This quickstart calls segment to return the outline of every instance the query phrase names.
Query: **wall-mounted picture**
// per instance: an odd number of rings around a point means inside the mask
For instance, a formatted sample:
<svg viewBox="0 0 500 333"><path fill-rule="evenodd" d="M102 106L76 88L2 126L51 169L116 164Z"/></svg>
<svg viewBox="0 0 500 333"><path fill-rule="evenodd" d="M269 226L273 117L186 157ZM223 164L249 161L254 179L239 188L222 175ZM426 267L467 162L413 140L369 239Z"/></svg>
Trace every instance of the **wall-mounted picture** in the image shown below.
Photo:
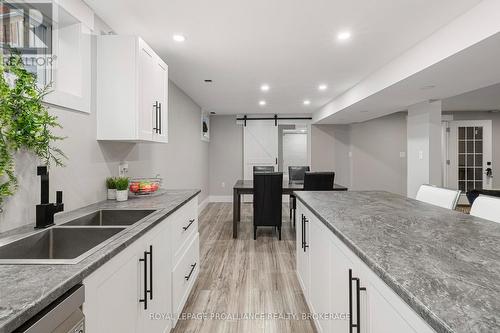
<svg viewBox="0 0 500 333"><path fill-rule="evenodd" d="M209 142L210 140L210 118L209 113L203 112L201 114L201 140Z"/></svg>

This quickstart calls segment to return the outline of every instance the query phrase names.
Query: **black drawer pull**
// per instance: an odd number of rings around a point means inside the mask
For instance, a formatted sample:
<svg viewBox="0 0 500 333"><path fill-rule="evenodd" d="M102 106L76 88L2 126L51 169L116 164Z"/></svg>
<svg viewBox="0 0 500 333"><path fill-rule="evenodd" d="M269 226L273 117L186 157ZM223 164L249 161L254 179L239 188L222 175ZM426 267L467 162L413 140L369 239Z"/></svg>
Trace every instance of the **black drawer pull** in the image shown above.
<svg viewBox="0 0 500 333"><path fill-rule="evenodd" d="M190 219L189 222L190 223L186 226L185 226L181 228L185 231L188 230L191 225L195 222L195 219Z"/></svg>
<svg viewBox="0 0 500 333"><path fill-rule="evenodd" d="M188 275L185 276L186 281L190 281L189 280L191 277L193 272L194 272L196 265L196 263L191 265L191 269Z"/></svg>
<svg viewBox="0 0 500 333"><path fill-rule="evenodd" d="M352 276L352 271L353 270L349 269L349 318L350 316L349 323L349 333L353 333L353 328L356 328L357 332L361 332L361 324L360 293L362 291L366 291L366 288L360 286L360 279ZM352 306L352 282L355 281L356 283L356 317L357 321L355 325L353 322L352 315L353 311Z"/></svg>

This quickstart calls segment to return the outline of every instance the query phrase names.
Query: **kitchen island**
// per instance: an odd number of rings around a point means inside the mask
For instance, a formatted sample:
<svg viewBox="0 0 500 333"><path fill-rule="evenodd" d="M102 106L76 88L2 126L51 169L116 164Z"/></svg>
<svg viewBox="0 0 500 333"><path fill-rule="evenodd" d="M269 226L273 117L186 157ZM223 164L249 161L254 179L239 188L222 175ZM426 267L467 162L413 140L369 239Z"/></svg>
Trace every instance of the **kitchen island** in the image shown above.
<svg viewBox="0 0 500 333"><path fill-rule="evenodd" d="M372 289L378 289L385 299L406 325L416 320L405 318L406 306L425 324L419 323L421 329L405 328L404 332L445 332L449 333L500 332L500 224L427 204L391 193L374 191L356 192L343 193L327 192L297 192L298 203L297 220L302 215L302 226L297 221L297 233L298 273L309 303L317 310L330 310L338 299L345 296L346 300L333 310L351 311L352 321L343 323L319 322L319 325L339 325L345 327L362 323L364 332L378 332L380 327L389 333L394 322L391 317L382 318L385 314L370 314L370 310L377 312L377 307L371 307L370 303L377 295L373 296ZM336 266L342 251L346 256L346 265L354 280L348 275L347 268L338 278ZM344 291L335 284L329 289L318 283L328 284L338 281L352 284L346 289L352 290L352 297L347 298L349 291ZM323 233L329 233L331 238L325 240L319 249L314 238L324 238ZM323 296L329 290L335 295L335 299L329 301ZM363 274L376 276L364 278L357 276L356 268ZM324 251L332 244L330 257ZM316 281L322 273L330 277ZM332 261L329 269L325 268L329 257ZM357 297L360 304L353 308ZM303 253L310 253L310 257L306 258ZM303 260L311 260L305 266ZM381 281L371 283L374 278ZM315 228L320 232L315 236ZM316 265L320 273L314 271Z"/></svg>

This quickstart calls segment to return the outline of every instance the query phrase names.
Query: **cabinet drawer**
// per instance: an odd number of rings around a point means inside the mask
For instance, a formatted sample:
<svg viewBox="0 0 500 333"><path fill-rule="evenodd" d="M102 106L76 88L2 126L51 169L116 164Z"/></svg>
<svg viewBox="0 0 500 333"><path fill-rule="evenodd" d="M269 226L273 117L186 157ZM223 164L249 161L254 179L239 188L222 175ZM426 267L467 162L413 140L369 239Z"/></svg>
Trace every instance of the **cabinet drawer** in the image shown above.
<svg viewBox="0 0 500 333"><path fill-rule="evenodd" d="M172 238L172 247L174 255L174 265L178 263L182 255L186 250L188 240L191 239L194 234L198 232L197 199L194 198L182 207L175 216L171 232Z"/></svg>
<svg viewBox="0 0 500 333"><path fill-rule="evenodd" d="M182 257L174 268L173 273L173 297L172 301L174 313L180 314L198 274L200 262L199 261L199 234L195 233L190 239L189 245Z"/></svg>

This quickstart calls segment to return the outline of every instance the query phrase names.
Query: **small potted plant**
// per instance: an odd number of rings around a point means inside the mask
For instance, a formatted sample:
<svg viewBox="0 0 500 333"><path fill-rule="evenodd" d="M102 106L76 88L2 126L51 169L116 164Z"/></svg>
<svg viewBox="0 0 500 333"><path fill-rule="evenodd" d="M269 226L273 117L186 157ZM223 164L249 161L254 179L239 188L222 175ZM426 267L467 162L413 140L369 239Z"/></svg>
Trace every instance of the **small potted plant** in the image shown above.
<svg viewBox="0 0 500 333"><path fill-rule="evenodd" d="M128 198L128 193L129 179L125 177L119 177L115 179L116 189L116 200L119 201L126 201Z"/></svg>
<svg viewBox="0 0 500 333"><path fill-rule="evenodd" d="M116 198L116 181L115 177L109 177L107 178L106 179L107 195L107 199L110 200L115 200Z"/></svg>

